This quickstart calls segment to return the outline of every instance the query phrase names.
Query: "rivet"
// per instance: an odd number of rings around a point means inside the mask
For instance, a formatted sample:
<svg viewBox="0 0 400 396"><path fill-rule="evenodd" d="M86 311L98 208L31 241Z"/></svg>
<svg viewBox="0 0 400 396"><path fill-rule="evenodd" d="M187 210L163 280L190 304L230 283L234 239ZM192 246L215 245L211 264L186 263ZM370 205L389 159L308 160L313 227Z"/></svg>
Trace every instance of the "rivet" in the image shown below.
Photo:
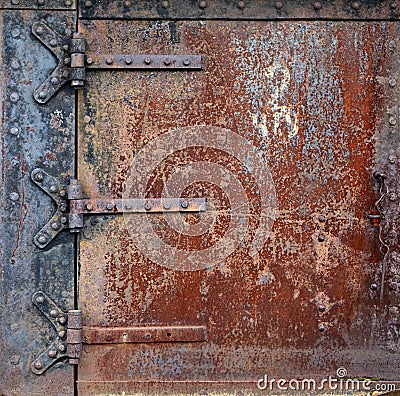
<svg viewBox="0 0 400 396"><path fill-rule="evenodd" d="M56 357L57 353L57 350L53 349L51 349L48 351L48 355L51 359L52 358Z"/></svg>
<svg viewBox="0 0 400 396"><path fill-rule="evenodd" d="M370 288L372 291L376 291L378 289L378 285L376 283L372 283L370 286Z"/></svg>
<svg viewBox="0 0 400 396"><path fill-rule="evenodd" d="M19 194L16 192L11 192L9 196L12 201L18 201L19 197Z"/></svg>
<svg viewBox="0 0 400 396"><path fill-rule="evenodd" d="M66 224L68 221L67 217L63 216L62 218L61 216L61 222L62 224Z"/></svg>
<svg viewBox="0 0 400 396"><path fill-rule="evenodd" d="M51 224L51 228L54 230L56 230L60 228L60 224L58 222L54 222Z"/></svg>
<svg viewBox="0 0 400 396"><path fill-rule="evenodd" d="M393 290L397 290L398 288L398 287L397 283L393 282L391 283L390 284L390 288Z"/></svg>
<svg viewBox="0 0 400 396"><path fill-rule="evenodd" d="M394 2L390 2L389 7L392 9L396 9L397 7L397 3L393 1Z"/></svg>
<svg viewBox="0 0 400 396"><path fill-rule="evenodd" d="M399 308L395 306L393 306L389 308L389 313L392 315L398 315L399 311Z"/></svg>
<svg viewBox="0 0 400 396"><path fill-rule="evenodd" d="M200 2L199 0L199 7L203 9L207 7L207 2L205 0L201 0Z"/></svg>
<svg viewBox="0 0 400 396"><path fill-rule="evenodd" d="M62 73L62 75L64 78L68 78L69 76L69 72L66 70L65 69Z"/></svg>
<svg viewBox="0 0 400 396"><path fill-rule="evenodd" d="M59 194L61 197L65 197L66 195L66 190L65 189L61 189L59 192Z"/></svg>
<svg viewBox="0 0 400 396"><path fill-rule="evenodd" d="M52 47L58 46L57 45L57 40L55 39L51 39L53 40L49 40L51 41L49 42Z"/></svg>
<svg viewBox="0 0 400 396"><path fill-rule="evenodd" d="M391 154L392 155L389 155L388 159L389 163L394 164L396 162L397 158L395 155Z"/></svg>
<svg viewBox="0 0 400 396"><path fill-rule="evenodd" d="M47 239L46 237L42 235L42 237L41 235L38 239L38 242L42 245L46 244L47 240Z"/></svg>
<svg viewBox="0 0 400 396"><path fill-rule="evenodd" d="M324 235L320 234L318 237L318 241L321 242L325 241L325 239Z"/></svg>
<svg viewBox="0 0 400 396"><path fill-rule="evenodd" d="M92 7L92 2L90 1L86 1L85 3L85 7L88 8Z"/></svg>
<svg viewBox="0 0 400 396"><path fill-rule="evenodd" d="M66 36L70 36L72 34L72 30L68 28L67 27L64 31L64 33ZM72 1L71 4L72 6Z"/></svg>
<svg viewBox="0 0 400 396"><path fill-rule="evenodd" d="M15 103L15 102L19 101L20 98L18 93L16 92L12 92L10 95L10 100Z"/></svg>
<svg viewBox="0 0 400 396"><path fill-rule="evenodd" d="M124 7L127 8L131 7L132 4L131 1L124 1L123 4Z"/></svg>
<svg viewBox="0 0 400 396"><path fill-rule="evenodd" d="M44 32L44 30L42 26L38 26L36 29L36 33L39 35L42 35Z"/></svg>
<svg viewBox="0 0 400 396"><path fill-rule="evenodd" d="M51 80L50 80L53 85L57 85L59 82L58 78L56 77L52 77Z"/></svg>
<svg viewBox="0 0 400 396"><path fill-rule="evenodd" d="M39 6L41 6L45 4L45 1L43 0L38 0L37 2Z"/></svg>
<svg viewBox="0 0 400 396"><path fill-rule="evenodd" d="M109 202L106 206L107 211L108 210L112 210L114 207L114 205L110 203Z"/></svg>
<svg viewBox="0 0 400 396"><path fill-rule="evenodd" d="M167 66L171 64L171 59L169 58L165 58L167 59L164 59L163 63Z"/></svg>
<svg viewBox="0 0 400 396"><path fill-rule="evenodd" d="M146 210L150 210L152 207L152 206L151 202L147 201L144 206L144 207Z"/></svg>
<svg viewBox="0 0 400 396"><path fill-rule="evenodd" d="M325 310L325 306L324 305L320 305L318 308L318 309L320 312L324 312Z"/></svg>
<svg viewBox="0 0 400 396"><path fill-rule="evenodd" d="M17 28L13 29L12 28L11 34L13 38L15 38L19 37L20 33L20 30Z"/></svg>
<svg viewBox="0 0 400 396"><path fill-rule="evenodd" d="M67 208L67 205L66 204L63 204L59 205L59 207L60 211L65 212L66 212Z"/></svg>
<svg viewBox="0 0 400 396"><path fill-rule="evenodd" d="M395 117L393 116L392 115L389 119L389 124L393 126L396 125L397 122Z"/></svg>
<svg viewBox="0 0 400 396"><path fill-rule="evenodd" d="M326 327L325 329L325 325L322 324L318 326L318 330L321 332L325 331Z"/></svg>
<svg viewBox="0 0 400 396"><path fill-rule="evenodd" d="M276 2L275 3L275 8L279 10L283 8L283 3L279 1L278 1Z"/></svg>
<svg viewBox="0 0 400 396"><path fill-rule="evenodd" d="M390 87L395 87L396 85L396 81L392 76L389 80L389 83Z"/></svg>
<svg viewBox="0 0 400 396"><path fill-rule="evenodd" d="M125 59L125 63L129 65L130 64L132 63L132 59L128 57L128 58Z"/></svg>
<svg viewBox="0 0 400 396"><path fill-rule="evenodd" d="M164 202L163 206L165 210L166 208L166 210L170 209L171 205L170 202Z"/></svg>
<svg viewBox="0 0 400 396"><path fill-rule="evenodd" d="M148 65L150 65L152 61L151 58L147 57L144 59L144 63Z"/></svg>
<svg viewBox="0 0 400 396"><path fill-rule="evenodd" d="M52 193L54 193L58 191L58 189L56 185L51 185L49 189Z"/></svg>
<svg viewBox="0 0 400 396"><path fill-rule="evenodd" d="M390 201L394 202L394 200L395 202L397 198L397 194L392 192L392 193L389 194L389 197Z"/></svg>
<svg viewBox="0 0 400 396"><path fill-rule="evenodd" d="M60 324L64 325L66 322L66 317L64 316L60 316L58 320Z"/></svg>
<svg viewBox="0 0 400 396"><path fill-rule="evenodd" d="M150 333L146 333L144 336L144 338L147 340L152 338L150 337L152 337Z"/></svg>
<svg viewBox="0 0 400 396"><path fill-rule="evenodd" d="M40 99L45 99L47 97L47 93L44 91L40 91L38 95Z"/></svg>
<svg viewBox="0 0 400 396"><path fill-rule="evenodd" d="M63 344L59 344L58 346L58 350L61 352L65 352L66 348L67 347Z"/></svg>
<svg viewBox="0 0 400 396"><path fill-rule="evenodd" d="M86 203L86 208L88 211L92 211L93 209L93 205L89 203L87 205Z"/></svg>
<svg viewBox="0 0 400 396"><path fill-rule="evenodd" d="M57 317L58 313L59 312L55 309L51 309L53 310L50 310L49 315L53 318Z"/></svg>
<svg viewBox="0 0 400 396"><path fill-rule="evenodd" d="M86 59L86 63L89 65L93 64L94 61L93 58L89 57Z"/></svg>
<svg viewBox="0 0 400 396"><path fill-rule="evenodd" d="M244 1L238 1L237 6L240 10L243 10L244 9L246 5Z"/></svg>
<svg viewBox="0 0 400 396"><path fill-rule="evenodd" d="M43 173L39 173L41 172L35 174L35 180L40 182L43 181Z"/></svg>
<svg viewBox="0 0 400 396"><path fill-rule="evenodd" d="M165 0L161 2L161 4L164 9L166 9L170 7L170 2L167 0Z"/></svg>
<svg viewBox="0 0 400 396"><path fill-rule="evenodd" d="M358 10L360 7L360 3L357 1L353 1L355 2L352 2L351 6L354 10Z"/></svg>
<svg viewBox="0 0 400 396"><path fill-rule="evenodd" d="M132 205L130 203L126 203L128 204L125 204L125 208L128 210L131 210L132 209Z"/></svg>
<svg viewBox="0 0 400 396"><path fill-rule="evenodd" d="M13 0L10 2L14 5L17 5L21 2L18 0Z"/></svg>
<svg viewBox="0 0 400 396"><path fill-rule="evenodd" d="M68 56L66 59L65 57L63 61L65 65L69 65L70 63L70 59Z"/></svg>
<svg viewBox="0 0 400 396"><path fill-rule="evenodd" d="M113 63L113 59L111 58L107 58L106 61L107 64L110 65Z"/></svg>
<svg viewBox="0 0 400 396"><path fill-rule="evenodd" d="M318 219L320 223L321 222L325 222L326 220L325 216L323 215L319 215Z"/></svg>
<svg viewBox="0 0 400 396"><path fill-rule="evenodd" d="M181 207L185 209L188 208L188 201L182 201L181 203Z"/></svg>
<svg viewBox="0 0 400 396"><path fill-rule="evenodd" d="M38 361L35 361L34 366L37 370L39 370L43 368L43 365L41 361L40 360L36 360Z"/></svg>
<svg viewBox="0 0 400 396"><path fill-rule="evenodd" d="M61 330L58 332L58 335L60 338L64 338L66 334L67 333L63 330Z"/></svg>
<svg viewBox="0 0 400 396"><path fill-rule="evenodd" d="M37 296L35 300L37 302L35 303L42 304L44 301L44 297L42 295L38 295L40 296Z"/></svg>
<svg viewBox="0 0 400 396"><path fill-rule="evenodd" d="M396 44L394 40L390 40L389 43L389 50L393 51L396 47Z"/></svg>
<svg viewBox="0 0 400 396"><path fill-rule="evenodd" d="M184 59L183 62L184 67L185 66L189 66L191 62L190 61L189 59Z"/></svg>
<svg viewBox="0 0 400 396"><path fill-rule="evenodd" d="M18 355L13 355L10 359L10 364L13 365L18 365L20 361L20 356Z"/></svg>
<svg viewBox="0 0 400 396"><path fill-rule="evenodd" d="M64 45L62 46L64 47L62 47L65 52L67 52L69 50L69 46L66 44Z"/></svg>
<svg viewBox="0 0 400 396"><path fill-rule="evenodd" d="M319 10L323 7L322 6L321 2L314 2L313 6L315 10Z"/></svg>
<svg viewBox="0 0 400 396"><path fill-rule="evenodd" d="M20 66L19 61L15 59L14 58L11 62L11 67L15 70L19 68Z"/></svg>
<svg viewBox="0 0 400 396"><path fill-rule="evenodd" d="M65 2L65 6L70 7L72 6L72 1L68 0L66 1Z"/></svg>
<svg viewBox="0 0 400 396"><path fill-rule="evenodd" d="M17 127L13 127L10 129L10 133L14 135L17 135L19 132L19 128Z"/></svg>

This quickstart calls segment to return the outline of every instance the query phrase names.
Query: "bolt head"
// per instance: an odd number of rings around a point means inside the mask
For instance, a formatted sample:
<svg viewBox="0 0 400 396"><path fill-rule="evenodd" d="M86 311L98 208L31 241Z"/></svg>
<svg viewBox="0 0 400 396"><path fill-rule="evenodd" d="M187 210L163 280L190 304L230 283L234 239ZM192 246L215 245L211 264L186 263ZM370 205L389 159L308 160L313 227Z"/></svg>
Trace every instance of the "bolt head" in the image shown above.
<svg viewBox="0 0 400 396"><path fill-rule="evenodd" d="M35 31L36 31L36 34L41 35L44 33L44 28L42 26L38 26Z"/></svg>
<svg viewBox="0 0 400 396"><path fill-rule="evenodd" d="M109 65L113 64L113 58L107 58L106 61L107 64Z"/></svg>
<svg viewBox="0 0 400 396"><path fill-rule="evenodd" d="M54 193L58 191L58 187L55 185L51 185L50 188L49 188L52 193Z"/></svg>
<svg viewBox="0 0 400 396"><path fill-rule="evenodd" d="M237 6L240 10L243 10L244 9L246 5L244 1L238 1Z"/></svg>
<svg viewBox="0 0 400 396"><path fill-rule="evenodd" d="M165 0L164 2L163 0L161 4L164 9L166 9L170 7L170 4L168 0Z"/></svg>
<svg viewBox="0 0 400 396"><path fill-rule="evenodd" d="M184 59L183 62L184 67L185 66L189 66L191 62L190 61L189 59Z"/></svg>
<svg viewBox="0 0 400 396"><path fill-rule="evenodd" d="M87 205L86 203L86 208L88 211L92 211L93 209L93 205L89 203Z"/></svg>
<svg viewBox="0 0 400 396"><path fill-rule="evenodd" d="M318 241L320 242L324 242L325 240L325 236L321 234L318 236Z"/></svg>
<svg viewBox="0 0 400 396"><path fill-rule="evenodd" d="M92 7L92 5L93 5L91 1L86 1L85 3L85 7L88 8Z"/></svg>
<svg viewBox="0 0 400 396"><path fill-rule="evenodd" d="M181 203L181 207L185 209L188 208L189 204L188 205L188 201L182 201Z"/></svg>
<svg viewBox="0 0 400 396"><path fill-rule="evenodd" d="M391 88L392 86L392 88L396 86L396 81L392 76L389 80L389 84Z"/></svg>
<svg viewBox="0 0 400 396"><path fill-rule="evenodd" d="M58 350L61 352L65 352L66 350L66 346L63 344L59 344L58 346Z"/></svg>
<svg viewBox="0 0 400 396"><path fill-rule="evenodd" d="M38 95L40 99L45 99L47 97L47 93L44 91L40 91Z"/></svg>
<svg viewBox="0 0 400 396"><path fill-rule="evenodd" d="M67 217L63 216L61 218L61 222L62 224L66 224L68 221Z"/></svg>
<svg viewBox="0 0 400 396"><path fill-rule="evenodd" d="M109 210L113 210L114 209L114 205L110 203L109 202L106 206L106 209Z"/></svg>
<svg viewBox="0 0 400 396"><path fill-rule="evenodd" d="M36 360L34 364L35 369L39 370L43 368L43 365L41 361L40 360Z"/></svg>
<svg viewBox="0 0 400 396"><path fill-rule="evenodd" d="M56 39L52 39L51 41L50 39L50 46L54 47L57 46L57 40Z"/></svg>
<svg viewBox="0 0 400 396"><path fill-rule="evenodd" d="M144 63L147 65L150 65L152 61L151 58L147 57L144 59Z"/></svg>
<svg viewBox="0 0 400 396"><path fill-rule="evenodd" d="M57 85L59 82L58 78L56 77L52 77L51 80L50 80L53 85Z"/></svg>
<svg viewBox="0 0 400 396"><path fill-rule="evenodd" d="M370 286L370 288L372 291L376 291L378 289L378 285L376 283L372 283Z"/></svg>
<svg viewBox="0 0 400 396"><path fill-rule="evenodd" d="M326 328L325 325L322 324L318 326L318 330L321 332L324 332Z"/></svg>
<svg viewBox="0 0 400 396"><path fill-rule="evenodd" d="M322 6L321 2L314 2L313 6L315 10L319 10L323 7Z"/></svg>
<svg viewBox="0 0 400 396"><path fill-rule="evenodd" d="M395 117L391 116L390 118L389 116L389 124L393 126L396 125L397 122Z"/></svg>
<svg viewBox="0 0 400 396"><path fill-rule="evenodd" d="M58 222L54 222L51 224L51 228L54 230L58 230L60 228L60 224Z"/></svg>
<svg viewBox="0 0 400 396"><path fill-rule="evenodd" d="M61 204L59 207L60 211L65 212L67 211L67 205L65 204Z"/></svg>
<svg viewBox="0 0 400 396"><path fill-rule="evenodd" d="M326 221L326 217L323 215L319 215L318 219L320 223L321 222L325 222Z"/></svg>
<svg viewBox="0 0 400 396"><path fill-rule="evenodd" d="M57 317L58 313L59 312L55 309L51 309L49 313L50 317L54 318Z"/></svg>
<svg viewBox="0 0 400 396"><path fill-rule="evenodd" d="M397 194L395 193L390 193L389 196L390 201L394 202L394 200L395 202L397 198Z"/></svg>
<svg viewBox="0 0 400 396"><path fill-rule="evenodd" d="M86 59L86 63L89 65L93 64L94 61L93 58L89 57Z"/></svg>
<svg viewBox="0 0 400 396"><path fill-rule="evenodd" d="M19 132L19 128L17 127L13 127L10 129L10 133L14 135L17 135Z"/></svg>
<svg viewBox="0 0 400 396"><path fill-rule="evenodd" d="M324 312L326 308L325 307L324 305L320 305L318 308L318 309L320 312Z"/></svg>
<svg viewBox="0 0 400 396"><path fill-rule="evenodd" d="M388 159L389 163L394 164L396 162L397 158L395 155L391 154L392 155L389 155Z"/></svg>
<svg viewBox="0 0 400 396"><path fill-rule="evenodd" d="M397 3L393 1L392 3L391 1L389 5L390 9L396 9L397 7Z"/></svg>
<svg viewBox="0 0 400 396"><path fill-rule="evenodd" d="M60 338L64 338L66 334L67 333L63 330L61 330L58 332L58 335Z"/></svg>
<svg viewBox="0 0 400 396"><path fill-rule="evenodd" d="M35 180L40 182L43 181L44 178L43 173L39 173L41 172L37 173L36 172L35 179Z"/></svg>
<svg viewBox="0 0 400 396"><path fill-rule="evenodd" d="M201 0L200 2L199 0L199 7L203 9L207 7L207 2L205 0Z"/></svg>
<svg viewBox="0 0 400 396"><path fill-rule="evenodd" d="M72 5L72 1L71 0L67 0L66 2L65 0L65 4L67 7L71 7Z"/></svg>
<svg viewBox="0 0 400 396"><path fill-rule="evenodd" d="M163 206L165 210L166 208L166 210L170 209L171 205L170 202L164 202Z"/></svg>
<svg viewBox="0 0 400 396"><path fill-rule="evenodd" d="M146 333L144 336L144 338L148 340L149 339L151 339L151 334L150 333Z"/></svg>
<svg viewBox="0 0 400 396"><path fill-rule="evenodd" d="M57 350L53 349L50 349L48 352L48 356L51 358L55 358L57 354Z"/></svg>
<svg viewBox="0 0 400 396"><path fill-rule="evenodd" d="M46 244L47 240L48 239L44 236L42 235L38 237L38 242L42 245Z"/></svg>
<svg viewBox="0 0 400 396"><path fill-rule="evenodd" d="M151 202L146 202L144 206L144 207L146 210L150 210L152 207L152 206Z"/></svg>
<svg viewBox="0 0 400 396"><path fill-rule="evenodd" d="M9 198L13 201L18 201L19 198L19 194L16 192L12 192L9 197L11 197Z"/></svg>
<svg viewBox="0 0 400 396"><path fill-rule="evenodd" d="M65 324L67 320L65 316L60 316L58 320L60 324L64 325Z"/></svg>
<svg viewBox="0 0 400 396"><path fill-rule="evenodd" d="M61 197L65 197L66 195L66 190L65 189L61 189L59 192L59 194Z"/></svg>
<svg viewBox="0 0 400 396"><path fill-rule="evenodd" d="M353 1L355 2L352 2L351 6L354 10L358 10L360 7L360 3L357 1Z"/></svg>
<svg viewBox="0 0 400 396"><path fill-rule="evenodd" d="M43 0L38 0L37 2L39 6L41 6L45 4L45 1Z"/></svg>
<svg viewBox="0 0 400 396"><path fill-rule="evenodd" d="M127 8L131 7L132 4L131 1L124 1L123 4L124 7Z"/></svg>
<svg viewBox="0 0 400 396"><path fill-rule="evenodd" d="M132 205L129 203L128 202L125 206L125 209L130 210L132 209Z"/></svg>
<svg viewBox="0 0 400 396"><path fill-rule="evenodd" d="M36 297L35 302L39 304L42 304L44 301L44 297L41 295L40 295Z"/></svg>
<svg viewBox="0 0 400 396"><path fill-rule="evenodd" d="M167 58L165 59L164 59L163 63L165 64L163 65L169 66L171 63L171 59Z"/></svg>
<svg viewBox="0 0 400 396"><path fill-rule="evenodd" d="M399 308L397 306L393 306L389 308L389 313L392 315L398 315L399 311Z"/></svg>
<svg viewBox="0 0 400 396"><path fill-rule="evenodd" d="M278 1L276 2L275 3L275 8L279 10L283 8L283 3L279 1Z"/></svg>
<svg viewBox="0 0 400 396"><path fill-rule="evenodd" d="M125 63L128 65L132 63L132 59L129 57L125 59Z"/></svg>

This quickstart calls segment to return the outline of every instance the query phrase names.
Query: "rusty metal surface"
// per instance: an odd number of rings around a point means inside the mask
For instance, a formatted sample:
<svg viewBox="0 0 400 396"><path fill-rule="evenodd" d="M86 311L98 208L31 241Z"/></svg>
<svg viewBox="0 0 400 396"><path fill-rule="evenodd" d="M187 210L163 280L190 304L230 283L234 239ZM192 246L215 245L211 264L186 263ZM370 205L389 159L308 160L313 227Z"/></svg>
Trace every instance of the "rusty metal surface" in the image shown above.
<svg viewBox="0 0 400 396"><path fill-rule="evenodd" d="M31 27L36 21L45 19L48 25L61 34L65 29L72 29L74 17L72 12L56 12L0 10L1 80L1 142L0 163L2 182L1 196L0 325L0 395L73 395L73 370L62 363L57 363L42 377L31 373L31 363L54 342L54 327L36 308L32 302L32 296L38 290L43 290L64 310L74 306L74 271L73 238L66 233L44 251L39 251L33 242L33 236L50 217L54 208L50 198L31 181L30 174L33 169L40 166L50 173L65 179L74 172L74 95L72 90L67 88L58 94L48 106L42 107L33 100L33 91L56 64L50 52L31 35Z"/></svg>
<svg viewBox="0 0 400 396"><path fill-rule="evenodd" d="M148 343L171 342L195 342L206 341L206 328L202 326L139 326L137 327L122 327L118 328L114 327L84 327L84 342L87 344L112 344L135 343Z"/></svg>
<svg viewBox="0 0 400 396"><path fill-rule="evenodd" d="M212 19L235 20L248 19L265 20L288 19L331 19L335 20L346 19L352 20L379 19L397 19L399 15L399 2L391 0L378 1L374 0L370 1L326 0L321 1L307 0L288 0L284 1L262 0L235 1L231 0L210 1L186 0L143 0L139 2L112 0L81 1L79 7L80 17L87 19L95 18L115 19L173 19Z"/></svg>
<svg viewBox="0 0 400 396"><path fill-rule="evenodd" d="M74 10L77 4L75 0L2 0L0 4L0 9L22 9L45 10Z"/></svg>
<svg viewBox="0 0 400 396"><path fill-rule="evenodd" d="M340 365L347 368L350 376L396 379L400 359L391 346L387 308L390 295L380 296L381 263L378 229L368 220L377 198L373 172L374 140L379 135L382 119L386 119L386 89L392 42L398 35L396 22L352 22L152 21L95 21L81 21L79 28L87 39L87 57L102 53L201 54L203 61L202 72L106 71L88 73L88 88L79 95L79 178L86 196L123 198L133 191L143 190L147 197L159 197L177 190L182 196L207 197L207 211L201 215L145 216L87 219L80 243L80 281L79 302L85 326L114 327L147 326L206 326L208 342L203 344L86 345L80 362L78 388L103 393L113 388L129 393L142 381L158 383L177 380L175 384L204 381L224 387L226 381L253 382L267 373L276 378L319 378L333 374ZM113 2L104 2L114 16ZM101 12L99 2L90 12Z"/></svg>

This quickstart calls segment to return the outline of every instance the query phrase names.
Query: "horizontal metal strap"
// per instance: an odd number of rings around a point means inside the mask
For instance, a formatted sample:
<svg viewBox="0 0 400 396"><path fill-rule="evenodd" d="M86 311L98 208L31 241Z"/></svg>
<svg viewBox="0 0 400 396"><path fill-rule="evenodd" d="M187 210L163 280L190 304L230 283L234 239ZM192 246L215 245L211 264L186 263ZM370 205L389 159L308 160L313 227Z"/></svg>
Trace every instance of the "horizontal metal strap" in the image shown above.
<svg viewBox="0 0 400 396"><path fill-rule="evenodd" d="M150 343L173 342L200 342L206 340L206 326L149 326L127 327L87 327L83 326L83 342L87 344L110 344L133 343Z"/></svg>
<svg viewBox="0 0 400 396"><path fill-rule="evenodd" d="M93 69L145 69L178 70L202 70L202 59L201 55L148 55L110 54L108 55L88 55L86 58L86 66L88 70Z"/></svg>
<svg viewBox="0 0 400 396"><path fill-rule="evenodd" d="M206 210L206 198L150 198L148 199L88 199L70 200L70 214L107 214L130 213L150 213L173 212L197 212Z"/></svg>

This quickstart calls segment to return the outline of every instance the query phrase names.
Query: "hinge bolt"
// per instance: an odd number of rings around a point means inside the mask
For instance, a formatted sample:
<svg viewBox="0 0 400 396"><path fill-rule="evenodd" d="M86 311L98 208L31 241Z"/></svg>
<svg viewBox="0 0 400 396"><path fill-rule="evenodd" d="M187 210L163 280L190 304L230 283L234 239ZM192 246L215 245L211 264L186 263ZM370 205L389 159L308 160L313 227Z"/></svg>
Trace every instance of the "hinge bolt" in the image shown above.
<svg viewBox="0 0 400 396"><path fill-rule="evenodd" d="M279 1L278 0L275 4L275 8L279 10L283 8L283 3Z"/></svg>
<svg viewBox="0 0 400 396"><path fill-rule="evenodd" d="M389 197L390 201L394 202L394 200L395 202L397 198L397 194L392 192L392 193L389 194Z"/></svg>
<svg viewBox="0 0 400 396"><path fill-rule="evenodd" d="M318 309L320 312L324 312L325 310L325 306L324 305L320 305L318 308Z"/></svg>
<svg viewBox="0 0 400 396"><path fill-rule="evenodd" d="M85 7L88 8L92 7L92 2L90 1L86 1L85 3Z"/></svg>
<svg viewBox="0 0 400 396"><path fill-rule="evenodd" d="M167 58L165 58L163 63L167 66L169 66L171 63L171 59Z"/></svg>
<svg viewBox="0 0 400 396"><path fill-rule="evenodd" d="M68 221L67 217L63 216L62 218L61 216L61 223L66 224Z"/></svg>
<svg viewBox="0 0 400 396"><path fill-rule="evenodd" d="M124 1L123 4L124 7L127 8L131 7L132 3L131 1Z"/></svg>
<svg viewBox="0 0 400 396"><path fill-rule="evenodd" d="M189 66L191 62L190 61L189 59L185 59L183 62L184 67L185 66Z"/></svg>
<svg viewBox="0 0 400 396"><path fill-rule="evenodd" d="M107 60L106 58L106 62L109 66L110 65L113 63L113 59L112 58L108 58Z"/></svg>
<svg viewBox="0 0 400 396"><path fill-rule="evenodd" d="M40 91L38 96L39 96L40 99L45 99L47 97L47 93L44 91Z"/></svg>
<svg viewBox="0 0 400 396"><path fill-rule="evenodd" d="M396 118L392 116L389 118L389 124L393 126L396 125Z"/></svg>
<svg viewBox="0 0 400 396"><path fill-rule="evenodd" d="M57 186L56 185L52 185L50 186L50 190L52 193L56 193L58 190Z"/></svg>
<svg viewBox="0 0 400 396"><path fill-rule="evenodd" d="M144 206L144 207L146 210L150 210L152 206L151 203L152 202L147 201Z"/></svg>
<svg viewBox="0 0 400 396"><path fill-rule="evenodd" d="M38 242L42 245L46 244L47 240L47 239L46 237L42 235L42 237L41 235L38 239Z"/></svg>
<svg viewBox="0 0 400 396"><path fill-rule="evenodd" d="M61 330L58 332L58 335L60 338L64 338L66 334L67 333L63 330Z"/></svg>
<svg viewBox="0 0 400 396"><path fill-rule="evenodd" d="M57 350L53 349L52 349L48 351L48 356L51 358L55 358L57 354Z"/></svg>
<svg viewBox="0 0 400 396"><path fill-rule="evenodd" d="M59 82L58 78L54 77L52 77L50 81L53 85L57 85Z"/></svg>
<svg viewBox="0 0 400 396"><path fill-rule="evenodd" d="M128 202L125 206L125 207L127 210L131 210L132 209L132 205L129 203Z"/></svg>
<svg viewBox="0 0 400 396"><path fill-rule="evenodd" d="M39 35L42 35L44 32L44 30L42 26L38 26L36 29L36 33Z"/></svg>
<svg viewBox="0 0 400 396"><path fill-rule="evenodd" d="M93 62L93 58L89 57L86 59L86 63L89 65L93 64L94 60Z"/></svg>
<svg viewBox="0 0 400 396"><path fill-rule="evenodd" d="M147 57L144 59L144 63L147 65L150 65L152 61L151 62L151 58Z"/></svg>
<svg viewBox="0 0 400 396"><path fill-rule="evenodd" d="M57 317L58 313L58 311L54 309L51 309L49 313L50 317L54 318Z"/></svg>
<svg viewBox="0 0 400 396"><path fill-rule="evenodd" d="M43 365L41 361L39 360L38 360L34 363L34 367L38 370L42 369L43 367Z"/></svg>
<svg viewBox="0 0 400 396"><path fill-rule="evenodd" d="M65 212L67 211L67 207L66 204L61 204L59 207L60 211Z"/></svg>
<svg viewBox="0 0 400 396"><path fill-rule="evenodd" d="M106 209L109 210L113 210L114 206L113 204L109 203L106 205Z"/></svg>
<svg viewBox="0 0 400 396"><path fill-rule="evenodd" d="M64 189L60 190L59 194L61 197L65 197L66 195L66 191L67 190Z"/></svg>
<svg viewBox="0 0 400 396"><path fill-rule="evenodd" d="M66 346L63 344L59 344L58 346L58 350L61 352L65 352L66 350Z"/></svg>
<svg viewBox="0 0 400 396"><path fill-rule="evenodd" d="M19 197L19 194L16 192L12 192L11 194L10 192L9 198L13 201L18 201Z"/></svg>
<svg viewBox="0 0 400 396"><path fill-rule="evenodd" d="M57 40L56 39L52 39L51 41L50 39L50 45L53 47L57 46Z"/></svg>
<svg viewBox="0 0 400 396"><path fill-rule="evenodd" d="M35 300L37 302L35 303L42 304L44 301L44 297L40 295L41 296L37 296Z"/></svg>
<svg viewBox="0 0 400 396"><path fill-rule="evenodd" d="M71 0L67 0L66 2L65 0L65 6L67 7L71 7L72 5L72 1Z"/></svg>
<svg viewBox="0 0 400 396"><path fill-rule="evenodd" d="M60 225L58 222L54 222L51 224L51 228L54 230L55 230L59 229Z"/></svg>
<svg viewBox="0 0 400 396"><path fill-rule="evenodd" d="M93 209L93 205L89 203L87 205L86 203L86 208L88 211L92 211Z"/></svg>
<svg viewBox="0 0 400 396"><path fill-rule="evenodd" d="M125 63L128 65L132 63L132 59L128 57L128 58L125 59Z"/></svg>
<svg viewBox="0 0 400 396"><path fill-rule="evenodd" d="M168 208L169 210L171 206L170 202L165 202L163 205L164 209L168 210Z"/></svg>
<svg viewBox="0 0 400 396"><path fill-rule="evenodd" d="M188 208L188 204L189 205L187 201L182 201L181 203L181 207L185 209Z"/></svg>

